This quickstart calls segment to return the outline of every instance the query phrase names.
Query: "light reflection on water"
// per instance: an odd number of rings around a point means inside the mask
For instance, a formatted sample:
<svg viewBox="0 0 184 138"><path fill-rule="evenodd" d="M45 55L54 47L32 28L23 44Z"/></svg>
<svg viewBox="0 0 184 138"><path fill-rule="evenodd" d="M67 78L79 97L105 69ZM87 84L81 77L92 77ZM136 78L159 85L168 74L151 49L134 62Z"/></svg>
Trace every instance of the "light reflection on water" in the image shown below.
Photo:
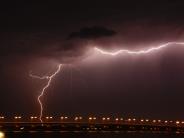
<svg viewBox="0 0 184 138"><path fill-rule="evenodd" d="M65 132L61 131L57 132L48 131L44 132L35 132L37 131L23 132L17 131L15 132L6 132L6 137L0 137L1 138L62 138L60 137L65 138L183 138L184 136L184 134L168 133L156 133L146 132L142 133L136 132L78 132L80 131L74 132Z"/></svg>
<svg viewBox="0 0 184 138"><path fill-rule="evenodd" d="M5 136L4 132L0 131L0 138L5 138Z"/></svg>

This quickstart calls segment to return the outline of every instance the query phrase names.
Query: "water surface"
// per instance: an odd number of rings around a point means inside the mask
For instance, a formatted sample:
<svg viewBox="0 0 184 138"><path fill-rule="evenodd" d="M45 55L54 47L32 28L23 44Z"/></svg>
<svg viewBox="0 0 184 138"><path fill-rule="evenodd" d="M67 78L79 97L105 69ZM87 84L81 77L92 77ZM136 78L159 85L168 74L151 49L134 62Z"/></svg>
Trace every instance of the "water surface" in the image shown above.
<svg viewBox="0 0 184 138"><path fill-rule="evenodd" d="M157 133L143 132L145 133L131 132L132 133L128 132L28 132L24 133L20 132L11 132L4 134L7 136L4 138L184 138L184 134L168 133Z"/></svg>

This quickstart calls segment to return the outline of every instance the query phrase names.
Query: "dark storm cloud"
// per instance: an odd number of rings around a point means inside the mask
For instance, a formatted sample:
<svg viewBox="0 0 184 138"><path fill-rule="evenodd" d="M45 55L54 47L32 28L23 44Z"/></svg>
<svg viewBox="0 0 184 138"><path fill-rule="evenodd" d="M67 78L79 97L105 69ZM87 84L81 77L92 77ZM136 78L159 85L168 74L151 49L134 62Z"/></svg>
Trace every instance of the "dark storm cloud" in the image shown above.
<svg viewBox="0 0 184 138"><path fill-rule="evenodd" d="M16 56L21 58L26 56L28 58L38 58L43 57L61 61L71 61L80 57L84 55L86 51L86 48L88 48L88 42L89 40L95 42L97 38L104 38L108 37L108 38L113 36L117 33L116 32L112 30L105 27L94 26L92 27L86 27L82 28L79 32L74 32L69 35L67 40L65 39L68 35L64 36L64 35L60 36L57 32L53 32L51 31L46 33L44 32L38 33L40 32L36 32L10 33L6 34L8 35L1 36L1 56L10 57ZM77 38L81 38L82 39L77 39Z"/></svg>
<svg viewBox="0 0 184 138"><path fill-rule="evenodd" d="M69 35L67 39L81 38L82 39L92 39L96 38L107 37L115 35L117 33L113 30L111 30L107 28L100 26L95 26L91 27L87 27L81 28L79 32L73 32Z"/></svg>
<svg viewBox="0 0 184 138"><path fill-rule="evenodd" d="M20 58L21 60L23 56L24 57L32 59L41 58L46 58L56 60L60 62L70 62L75 61L86 55L86 51L94 45L107 50L119 49L123 48L130 49L136 48L138 49L145 48L151 44L157 45L160 43L171 41L176 41L183 38L183 29L181 26L160 24L156 26L152 23L148 22L138 21L136 23L128 24L123 24L118 28L115 29L113 27L98 26L86 27L81 27L81 29L73 29L67 33L60 34L59 32L53 31L36 32L8 33L2 36L1 37L0 45L1 49L0 53L1 57L10 58L15 56ZM74 30L80 30L78 31L72 31ZM114 29L109 29L109 28L113 28ZM118 30L118 32L114 30Z"/></svg>

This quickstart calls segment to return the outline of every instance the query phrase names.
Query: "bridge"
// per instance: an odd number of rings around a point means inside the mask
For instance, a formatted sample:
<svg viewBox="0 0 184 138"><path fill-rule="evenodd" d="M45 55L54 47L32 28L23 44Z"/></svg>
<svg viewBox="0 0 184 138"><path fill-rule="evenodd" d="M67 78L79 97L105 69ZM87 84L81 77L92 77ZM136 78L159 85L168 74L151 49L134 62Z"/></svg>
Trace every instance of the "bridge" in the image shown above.
<svg viewBox="0 0 184 138"><path fill-rule="evenodd" d="M28 132L55 131L108 131L117 131L138 132L142 132L146 131L151 132L159 132L180 133L184 133L184 121L180 121L176 120L177 121L169 120L158 120L140 119L130 118L124 119L125 118L120 118L100 117L102 118L92 117L84 118L80 116L74 117L62 116L58 118L51 116L47 116L43 118L44 122L40 123L38 117L34 116L29 117L29 120L28 118L24 118L21 116L16 116L11 119L7 120L4 116L0 116L0 131L7 132Z"/></svg>

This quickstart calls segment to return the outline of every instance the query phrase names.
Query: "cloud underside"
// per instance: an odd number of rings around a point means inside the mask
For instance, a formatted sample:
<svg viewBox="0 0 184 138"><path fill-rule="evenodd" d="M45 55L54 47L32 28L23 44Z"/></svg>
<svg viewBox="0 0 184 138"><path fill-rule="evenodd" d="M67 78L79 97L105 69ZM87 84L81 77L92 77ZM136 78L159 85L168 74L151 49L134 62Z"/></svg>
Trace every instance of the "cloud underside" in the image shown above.
<svg viewBox="0 0 184 138"><path fill-rule="evenodd" d="M95 39L103 37L109 37L114 35L117 33L113 30L111 30L104 27L96 26L92 26L94 27L85 27L81 29L79 29L81 30L77 32L73 32L66 38L69 40L77 38L86 39Z"/></svg>
<svg viewBox="0 0 184 138"><path fill-rule="evenodd" d="M57 37L42 36L32 35L34 34L24 36L14 37L10 38L1 42L1 52L0 52L2 57L10 57L14 56L19 57L36 58L43 57L59 60L66 61L66 63L68 58L70 61L75 60L84 55L87 47L88 41L89 40L96 41L97 39L114 36L116 33L115 31L108 29L104 27L94 26L90 27L86 27L82 28L77 32L73 32L71 33L67 36L64 37L68 39L61 39L56 36ZM80 38L80 40L78 39L76 38Z"/></svg>

